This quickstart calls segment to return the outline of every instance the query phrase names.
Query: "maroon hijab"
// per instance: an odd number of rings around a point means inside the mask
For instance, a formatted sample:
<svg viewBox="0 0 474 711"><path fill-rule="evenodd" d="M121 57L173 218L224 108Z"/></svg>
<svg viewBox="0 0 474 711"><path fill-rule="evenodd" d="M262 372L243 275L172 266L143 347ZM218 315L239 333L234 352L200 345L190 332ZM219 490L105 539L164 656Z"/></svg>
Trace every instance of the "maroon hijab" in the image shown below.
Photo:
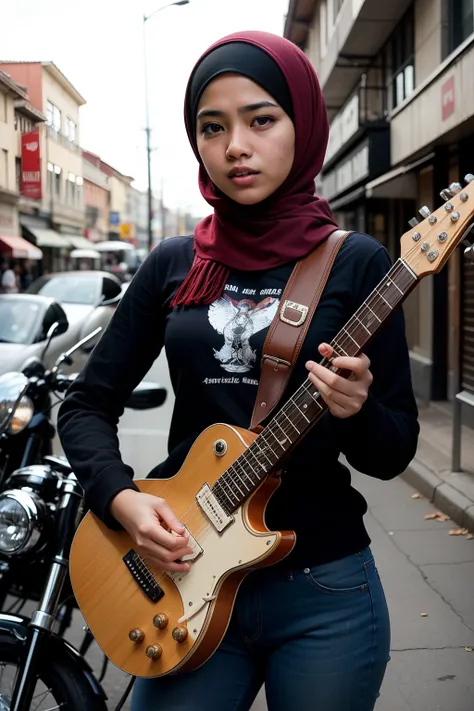
<svg viewBox="0 0 474 711"><path fill-rule="evenodd" d="M191 270L174 298L172 305L186 305L209 304L221 295L231 268L244 271L264 270L304 257L338 228L327 201L315 195L315 179L322 167L327 147L329 128L325 104L316 74L306 55L293 44L284 38L264 32L251 31L236 33L223 38L209 48L197 63L191 75L186 92L185 119L189 140L200 163L199 186L204 199L214 208L213 214L201 221L195 228L194 237L195 258ZM193 104L189 99L193 77L203 61L215 48L233 42L245 43L261 49L277 64L286 80L291 97L296 138L294 164L287 179L277 191L261 203L248 206L238 204L220 191L212 182L202 164L197 148L195 132L196 117L191 114ZM272 93L270 87L262 86L268 93ZM223 68L220 73L231 70Z"/></svg>

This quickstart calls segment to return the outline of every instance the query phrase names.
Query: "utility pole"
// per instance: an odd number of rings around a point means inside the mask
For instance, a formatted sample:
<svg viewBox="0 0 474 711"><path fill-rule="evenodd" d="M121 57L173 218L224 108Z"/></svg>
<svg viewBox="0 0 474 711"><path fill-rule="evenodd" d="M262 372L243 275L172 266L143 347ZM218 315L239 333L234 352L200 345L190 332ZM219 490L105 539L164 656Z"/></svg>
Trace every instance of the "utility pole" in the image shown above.
<svg viewBox="0 0 474 711"><path fill-rule="evenodd" d="M144 61L145 102L146 114L146 125L145 129L146 135L147 165L148 182L147 197L148 214L147 223L147 236L148 250L151 251L153 244L153 200L151 170L151 132L149 110L148 85L147 55L146 46L146 32L145 27L148 20L159 12L173 6L183 6L189 4L190 0L177 0L176 2L172 2L158 9L149 15L143 15L143 39ZM164 235L163 200L161 196L162 228L162 239Z"/></svg>

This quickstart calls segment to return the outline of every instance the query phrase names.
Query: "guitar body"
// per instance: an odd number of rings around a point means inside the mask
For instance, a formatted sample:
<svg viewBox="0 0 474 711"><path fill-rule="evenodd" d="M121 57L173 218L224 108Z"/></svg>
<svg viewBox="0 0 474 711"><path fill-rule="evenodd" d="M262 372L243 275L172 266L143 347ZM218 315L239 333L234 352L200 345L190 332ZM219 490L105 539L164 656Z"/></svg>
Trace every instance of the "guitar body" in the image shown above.
<svg viewBox="0 0 474 711"><path fill-rule="evenodd" d="M91 513L87 514L79 526L71 548L70 567L72 586L81 611L98 644L109 659L125 672L140 677L158 677L172 672L192 670L204 663L215 651L226 632L239 586L249 570L274 564L286 556L294 546L296 538L294 532L270 532L264 524L265 507L279 484L279 476L268 476L248 500L231 514L232 521L220 532L213 523L214 518L204 512L209 509L209 498L200 507L196 502L196 495L206 484L211 487L257 437L253 432L219 423L205 430L195 442L179 472L172 479L160 480L147 479L135 481L140 491L164 498L192 536L195 553L188 573L165 573L147 559L145 569L140 562L132 571L123 558L133 565L134 542L125 531L112 531ZM160 599L154 601L144 588L157 581ZM162 630L153 624L156 614L165 614L169 621ZM147 648L159 644L161 656L153 659L147 656ZM177 627L184 628L185 641L175 641L171 632ZM217 454L214 447L217 441L226 442L225 454ZM132 630L138 631L139 641L131 641L129 635Z"/></svg>

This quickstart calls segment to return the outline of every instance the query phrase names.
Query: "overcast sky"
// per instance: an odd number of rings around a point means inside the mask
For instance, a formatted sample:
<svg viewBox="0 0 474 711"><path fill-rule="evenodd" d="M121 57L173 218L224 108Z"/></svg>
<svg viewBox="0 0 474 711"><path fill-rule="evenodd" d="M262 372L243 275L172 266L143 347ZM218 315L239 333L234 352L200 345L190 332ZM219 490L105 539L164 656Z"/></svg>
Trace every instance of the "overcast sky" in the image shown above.
<svg viewBox="0 0 474 711"><path fill-rule="evenodd" d="M169 0L84 0L74 3L51 0L1 0L0 5L0 23L1 31L0 60L52 60L87 100L87 105L81 109L81 144L124 173L135 176L137 188L146 189L145 120L143 38L142 16L168 4ZM208 214L210 208L202 199L197 187L197 164L187 141L182 114L183 97L188 76L199 55L215 40L234 31L256 29L282 34L289 0L191 0L188 6L166 8L146 23L151 123L153 134L152 183L157 193L164 178L164 199L169 206L189 209L198 215Z"/></svg>

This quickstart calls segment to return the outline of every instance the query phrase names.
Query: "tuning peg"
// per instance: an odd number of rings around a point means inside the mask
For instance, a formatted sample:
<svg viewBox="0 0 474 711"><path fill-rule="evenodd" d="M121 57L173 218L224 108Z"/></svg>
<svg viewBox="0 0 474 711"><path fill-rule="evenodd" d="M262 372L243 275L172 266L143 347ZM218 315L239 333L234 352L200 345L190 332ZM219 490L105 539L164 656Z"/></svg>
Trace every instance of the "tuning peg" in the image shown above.
<svg viewBox="0 0 474 711"><path fill-rule="evenodd" d="M474 174L470 173L468 173L464 178L464 179L466 183L470 183L470 182L474 181Z"/></svg>
<svg viewBox="0 0 474 711"><path fill-rule="evenodd" d="M431 215L431 211L427 206L423 206L423 207L419 209L419 213L424 219L429 217Z"/></svg>
<svg viewBox="0 0 474 711"><path fill-rule="evenodd" d="M448 187L440 192L440 195L443 200L446 201L450 200L453 196L453 194L449 189Z"/></svg>
<svg viewBox="0 0 474 711"><path fill-rule="evenodd" d="M410 219L408 223L410 227L414 228L419 224L419 220L415 217L414 217Z"/></svg>
<svg viewBox="0 0 474 711"><path fill-rule="evenodd" d="M470 234L474 229L474 224L473 222L463 234L462 237L462 244L466 246L467 248L465 251L465 253L474 248L474 244L472 244L468 237Z"/></svg>
<svg viewBox="0 0 474 711"><path fill-rule="evenodd" d="M454 195L458 193L462 190L462 185L458 182L454 182L450 184L449 189L453 194Z"/></svg>
<svg viewBox="0 0 474 711"><path fill-rule="evenodd" d="M465 257L470 259L471 262L474 266L474 245L471 245L464 250L464 255Z"/></svg>

